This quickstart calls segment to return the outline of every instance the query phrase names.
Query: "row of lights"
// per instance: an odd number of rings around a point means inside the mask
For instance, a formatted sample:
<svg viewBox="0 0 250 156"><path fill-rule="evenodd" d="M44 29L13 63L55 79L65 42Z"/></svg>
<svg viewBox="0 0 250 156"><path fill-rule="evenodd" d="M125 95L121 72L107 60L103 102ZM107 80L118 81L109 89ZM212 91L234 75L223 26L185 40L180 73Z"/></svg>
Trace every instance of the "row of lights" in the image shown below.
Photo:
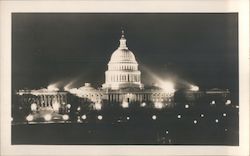
<svg viewBox="0 0 250 156"><path fill-rule="evenodd" d="M50 121L52 119L52 115L51 114L48 114L44 115L45 122L46 121ZM26 117L27 122L28 121L30 121L34 120L34 116L30 114ZM65 114L62 117L62 119L66 121L67 120L69 120L69 115ZM102 115L98 115L97 118L98 120L102 120L103 118L103 116ZM80 117L84 120L88 119L87 118L87 116L85 115L83 115ZM155 120L157 119L157 116L156 115L152 115L152 119ZM181 113L180 115L179 113L177 116L178 119L181 119L182 117ZM225 113L223 113L222 116L225 117L228 115ZM204 118L204 114L200 114L200 117L203 118ZM215 122L217 123L220 121L217 119L215 119ZM197 120L192 121L195 123L193 124L197 124ZM129 117L125 118L128 120L131 118Z"/></svg>
<svg viewBox="0 0 250 156"><path fill-rule="evenodd" d="M47 114L43 116L44 120L47 121L51 121L52 119L52 115L51 114ZM29 122L34 120L34 115L30 114L26 117L27 122L28 121ZM62 116L62 119L66 121L67 120L69 120L69 115L65 114Z"/></svg>

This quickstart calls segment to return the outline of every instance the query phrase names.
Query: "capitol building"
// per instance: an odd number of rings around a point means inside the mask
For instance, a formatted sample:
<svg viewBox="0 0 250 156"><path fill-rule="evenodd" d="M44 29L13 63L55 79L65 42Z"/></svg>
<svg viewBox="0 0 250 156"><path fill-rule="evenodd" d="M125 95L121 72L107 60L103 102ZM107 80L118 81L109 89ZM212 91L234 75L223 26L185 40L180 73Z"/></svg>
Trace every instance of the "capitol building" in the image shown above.
<svg viewBox="0 0 250 156"><path fill-rule="evenodd" d="M140 67L133 52L128 48L123 30L122 32L119 45L119 46L112 54L110 59L107 65L107 69L105 73L105 83L103 83L101 88L96 88L92 87L91 83L86 83L82 86L78 88L70 88L64 87L64 90L60 90L54 86L51 85L46 88L35 90L20 90L15 93L19 96L17 102L20 107L31 107L35 108L35 111L44 110L53 110L59 113L66 113L59 111L64 111L70 108L71 105L91 105L93 110L100 110L104 104L119 106L124 108L128 108L134 105L138 105L141 107L152 107L158 109L173 107L176 103L174 97L176 91L173 83L169 82L160 82L159 86L153 85L145 87L141 80L141 74ZM218 90L200 91L199 90L198 86L192 86L192 84L190 89L185 91L185 98L191 103L202 96L212 95L213 97L219 95L219 97L227 98L229 95L229 91ZM72 96L78 98L78 101L72 101Z"/></svg>
<svg viewBox="0 0 250 156"><path fill-rule="evenodd" d="M123 30L122 32L118 48L112 53L109 63L108 61L108 68L105 74L105 82L100 89L96 89L92 87L90 83L86 83L83 87L71 89L70 88L69 92L86 99L91 101L95 103L101 103L104 101L120 104L125 107L129 107L129 105L137 102L146 104L148 102L161 103L159 107L162 107L171 103L174 94L174 90L170 92L158 87L154 86L148 88L144 88L144 86L141 81L141 71L139 70L139 66L134 53L129 49L126 43L126 39Z"/></svg>

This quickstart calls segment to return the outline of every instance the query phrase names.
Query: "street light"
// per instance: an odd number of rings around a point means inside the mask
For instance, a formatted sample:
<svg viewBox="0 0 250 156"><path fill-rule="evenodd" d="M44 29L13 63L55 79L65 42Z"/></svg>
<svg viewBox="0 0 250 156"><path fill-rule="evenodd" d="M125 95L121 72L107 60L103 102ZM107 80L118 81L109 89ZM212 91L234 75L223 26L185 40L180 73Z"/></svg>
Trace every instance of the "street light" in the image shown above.
<svg viewBox="0 0 250 156"><path fill-rule="evenodd" d="M62 116L63 120L68 120L69 119L69 115L66 114Z"/></svg>
<svg viewBox="0 0 250 156"><path fill-rule="evenodd" d="M50 121L52 118L51 114L46 114L44 117L44 118L46 121Z"/></svg>
<svg viewBox="0 0 250 156"><path fill-rule="evenodd" d="M27 121L32 121L34 119L33 115L29 114L26 118Z"/></svg>
<svg viewBox="0 0 250 156"><path fill-rule="evenodd" d="M103 116L102 115L98 115L97 119L98 117L98 120L102 120L103 118Z"/></svg>
<svg viewBox="0 0 250 156"><path fill-rule="evenodd" d="M82 115L82 117L80 117L84 120L88 118L87 117L86 115Z"/></svg>
<svg viewBox="0 0 250 156"><path fill-rule="evenodd" d="M193 91L199 91L199 87L194 85L190 85L190 90Z"/></svg>
<svg viewBox="0 0 250 156"><path fill-rule="evenodd" d="M157 118L156 114L155 116L154 114L152 117L153 120L156 120Z"/></svg>
<svg viewBox="0 0 250 156"><path fill-rule="evenodd" d="M177 114L177 118L180 119L181 117L180 113L178 116Z"/></svg>

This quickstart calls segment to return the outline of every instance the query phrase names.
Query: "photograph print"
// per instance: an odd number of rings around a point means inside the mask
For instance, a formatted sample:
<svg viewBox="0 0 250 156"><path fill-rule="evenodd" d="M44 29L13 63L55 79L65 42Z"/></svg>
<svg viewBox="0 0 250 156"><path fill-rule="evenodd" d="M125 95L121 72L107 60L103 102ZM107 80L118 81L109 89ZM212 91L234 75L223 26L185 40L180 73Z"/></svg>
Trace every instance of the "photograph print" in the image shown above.
<svg viewBox="0 0 250 156"><path fill-rule="evenodd" d="M12 52L11 65L12 69L11 140L11 145L169 145L212 145L239 146L239 106L238 49L238 13L232 13L12 13L11 46Z"/></svg>

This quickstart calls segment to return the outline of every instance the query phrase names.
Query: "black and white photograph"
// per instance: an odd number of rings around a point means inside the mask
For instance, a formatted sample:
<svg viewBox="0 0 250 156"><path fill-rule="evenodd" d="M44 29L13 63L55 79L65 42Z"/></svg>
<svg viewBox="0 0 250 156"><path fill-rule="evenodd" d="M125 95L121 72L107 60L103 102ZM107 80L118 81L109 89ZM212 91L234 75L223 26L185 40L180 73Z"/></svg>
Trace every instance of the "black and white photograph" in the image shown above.
<svg viewBox="0 0 250 156"><path fill-rule="evenodd" d="M78 145L228 145L235 146L239 145L239 115L238 50L238 13L12 13L12 115L11 144Z"/></svg>
<svg viewBox="0 0 250 156"><path fill-rule="evenodd" d="M208 0L200 1L195 0L127 1L97 1L79 0L75 1L61 0L44 1L44 0L13 1L3 0L0 4L0 93L0 155L13 156L22 156L26 155L43 156L51 155L58 156L103 155L101 156L159 155L249 155L249 81L249 0L224 0L212 1Z"/></svg>

